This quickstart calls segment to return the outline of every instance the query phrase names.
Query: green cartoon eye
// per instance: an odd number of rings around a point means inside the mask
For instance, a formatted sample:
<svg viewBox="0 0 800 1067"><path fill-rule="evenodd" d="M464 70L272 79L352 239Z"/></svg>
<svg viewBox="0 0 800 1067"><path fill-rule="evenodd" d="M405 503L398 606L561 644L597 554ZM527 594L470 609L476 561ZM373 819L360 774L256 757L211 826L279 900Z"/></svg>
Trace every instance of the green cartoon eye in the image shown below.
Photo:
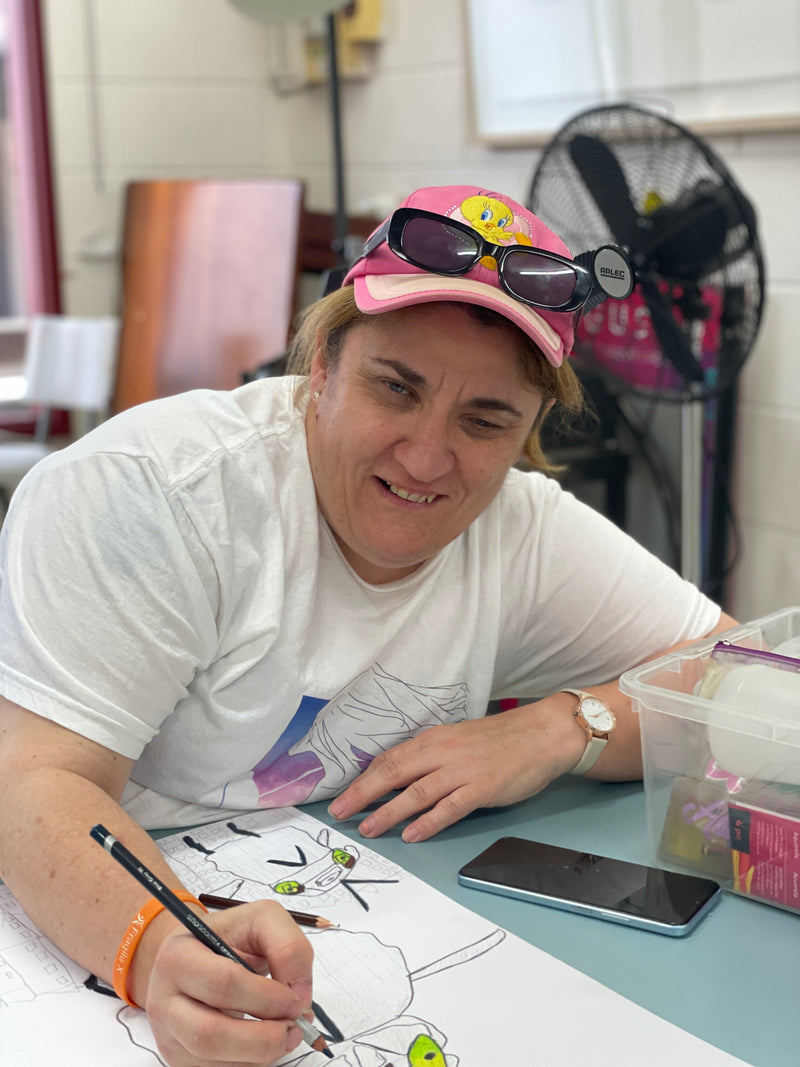
<svg viewBox="0 0 800 1067"><path fill-rule="evenodd" d="M296 895L304 892L304 888L302 884L293 880L288 880L275 884L272 888L276 893L284 895Z"/></svg>
<svg viewBox="0 0 800 1067"><path fill-rule="evenodd" d="M446 1062L441 1048L429 1035L419 1034L408 1050L407 1056L410 1067L445 1067Z"/></svg>
<svg viewBox="0 0 800 1067"><path fill-rule="evenodd" d="M334 849L331 854L331 857L334 863L347 867L352 866L354 862L354 857L346 851L341 849Z"/></svg>

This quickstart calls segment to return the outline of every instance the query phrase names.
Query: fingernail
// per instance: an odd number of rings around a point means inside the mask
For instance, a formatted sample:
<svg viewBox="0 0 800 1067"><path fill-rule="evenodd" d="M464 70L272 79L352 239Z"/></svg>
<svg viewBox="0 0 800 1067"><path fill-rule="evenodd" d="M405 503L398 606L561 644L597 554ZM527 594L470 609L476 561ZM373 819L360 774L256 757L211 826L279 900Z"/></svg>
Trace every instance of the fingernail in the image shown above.
<svg viewBox="0 0 800 1067"><path fill-rule="evenodd" d="M312 999L312 984L310 980L306 979L302 979L289 983L289 987L297 996L300 999L303 1011L310 1010Z"/></svg>
<svg viewBox="0 0 800 1067"><path fill-rule="evenodd" d="M374 820L371 818L367 818L359 825L359 831L362 836L371 837L375 835L376 831L376 826Z"/></svg>
<svg viewBox="0 0 800 1067"><path fill-rule="evenodd" d="M297 1026L292 1025L288 1030L286 1035L284 1051L288 1053L296 1049L303 1039L303 1036L300 1030Z"/></svg>
<svg viewBox="0 0 800 1067"><path fill-rule="evenodd" d="M343 810L343 805L339 798L337 798L328 806L328 813L335 818L339 818Z"/></svg>
<svg viewBox="0 0 800 1067"><path fill-rule="evenodd" d="M402 838L405 842L410 843L416 842L420 836L418 829L413 825L406 828L402 833Z"/></svg>

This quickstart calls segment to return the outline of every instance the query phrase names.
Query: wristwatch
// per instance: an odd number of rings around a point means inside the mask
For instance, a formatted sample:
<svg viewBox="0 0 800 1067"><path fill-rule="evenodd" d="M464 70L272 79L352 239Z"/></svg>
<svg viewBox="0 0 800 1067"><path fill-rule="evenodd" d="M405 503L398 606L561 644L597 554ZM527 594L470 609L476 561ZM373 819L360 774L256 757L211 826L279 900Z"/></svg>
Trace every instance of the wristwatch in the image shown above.
<svg viewBox="0 0 800 1067"><path fill-rule="evenodd" d="M574 714L579 726L587 733L587 744L583 754L578 762L569 773L576 775L582 775L592 768L599 758L616 724L615 716L608 705L600 698L590 693L576 689L567 688L561 691L572 694L578 697L579 702Z"/></svg>

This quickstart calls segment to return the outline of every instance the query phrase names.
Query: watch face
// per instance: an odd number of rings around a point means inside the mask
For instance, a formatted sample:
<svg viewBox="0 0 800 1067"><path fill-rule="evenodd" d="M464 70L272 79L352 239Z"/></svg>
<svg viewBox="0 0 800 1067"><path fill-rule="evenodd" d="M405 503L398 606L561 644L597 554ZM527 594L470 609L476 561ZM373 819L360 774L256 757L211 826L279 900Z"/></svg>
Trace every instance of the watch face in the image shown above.
<svg viewBox="0 0 800 1067"><path fill-rule="evenodd" d="M580 707L581 714L593 730L599 733L607 733L614 727L615 723L613 714L606 704L598 698L586 697L582 701Z"/></svg>

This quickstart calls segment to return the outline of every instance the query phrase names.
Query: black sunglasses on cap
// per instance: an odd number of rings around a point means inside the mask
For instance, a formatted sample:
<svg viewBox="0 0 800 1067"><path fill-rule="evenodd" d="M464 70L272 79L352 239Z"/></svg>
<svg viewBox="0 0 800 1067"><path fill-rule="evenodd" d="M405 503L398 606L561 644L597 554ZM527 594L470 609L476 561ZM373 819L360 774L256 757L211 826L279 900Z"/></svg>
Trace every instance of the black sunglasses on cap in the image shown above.
<svg viewBox="0 0 800 1067"><path fill-rule="evenodd" d="M610 295L623 300L633 289L633 274L627 259L615 246L607 246L572 260L552 252L525 245L499 245L484 239L480 233L466 224L423 209L404 207L396 210L365 244L361 258L368 257L384 240L395 255L414 266L433 273L451 276L466 274L488 255L496 261L499 281L503 289L514 298L533 307L561 312L569 312L597 304ZM605 266L600 265L601 254L605 254Z"/></svg>

